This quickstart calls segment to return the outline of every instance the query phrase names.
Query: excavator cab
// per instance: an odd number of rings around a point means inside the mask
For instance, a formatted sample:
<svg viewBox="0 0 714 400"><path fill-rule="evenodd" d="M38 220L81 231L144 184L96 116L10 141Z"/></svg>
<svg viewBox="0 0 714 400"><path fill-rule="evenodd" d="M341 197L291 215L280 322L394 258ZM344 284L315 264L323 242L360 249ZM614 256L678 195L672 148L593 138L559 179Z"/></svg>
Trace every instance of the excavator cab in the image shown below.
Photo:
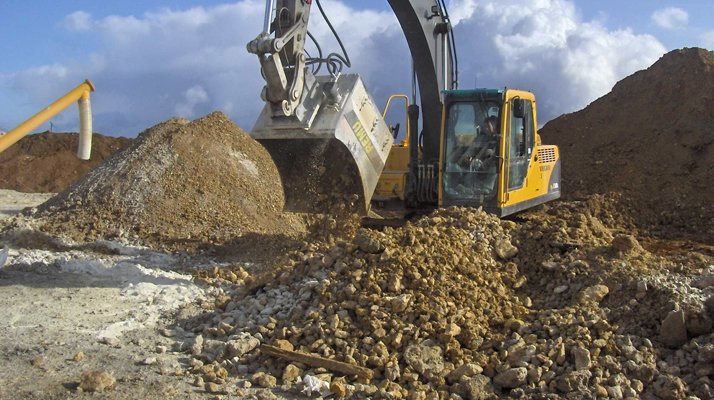
<svg viewBox="0 0 714 400"><path fill-rule="evenodd" d="M449 205L480 207L499 216L505 216L560 197L560 164L557 146L542 145L537 130L535 99L532 93L518 90L474 89L445 91L442 136L442 154L440 166L439 206Z"/></svg>

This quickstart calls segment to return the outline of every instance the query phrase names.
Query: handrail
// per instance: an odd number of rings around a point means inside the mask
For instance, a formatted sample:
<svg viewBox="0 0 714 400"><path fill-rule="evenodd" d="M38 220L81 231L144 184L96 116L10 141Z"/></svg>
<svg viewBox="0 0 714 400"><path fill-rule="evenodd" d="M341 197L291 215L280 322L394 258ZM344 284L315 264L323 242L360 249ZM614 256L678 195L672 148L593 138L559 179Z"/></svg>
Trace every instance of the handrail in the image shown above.
<svg viewBox="0 0 714 400"><path fill-rule="evenodd" d="M95 90L94 86L90 80L85 81L50 105L8 132L4 135L0 136L0 152L2 152L17 142L36 128L68 107L74 102L78 102L80 121L80 129L77 156L83 160L89 160L91 153L92 125L92 121L90 99L90 92Z"/></svg>
<svg viewBox="0 0 714 400"><path fill-rule="evenodd" d="M408 95L403 94L392 94L388 99L384 107L382 115L383 118L386 118L387 113L391 103L393 99L397 98L401 98L405 100L405 109L408 115L409 99ZM411 130L409 119L407 116L406 121L406 132L405 139L402 141L402 145L409 143L409 138Z"/></svg>

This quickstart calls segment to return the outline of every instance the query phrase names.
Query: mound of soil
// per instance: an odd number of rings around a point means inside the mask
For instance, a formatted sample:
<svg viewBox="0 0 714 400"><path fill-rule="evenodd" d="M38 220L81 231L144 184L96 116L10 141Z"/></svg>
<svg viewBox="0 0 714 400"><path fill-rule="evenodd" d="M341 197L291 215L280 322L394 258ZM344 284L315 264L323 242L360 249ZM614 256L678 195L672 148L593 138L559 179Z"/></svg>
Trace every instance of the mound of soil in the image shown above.
<svg viewBox="0 0 714 400"><path fill-rule="evenodd" d="M117 151L128 145L132 139L120 137L110 137L99 134L93 133L91 159L84 161L76 157L78 138L78 133L55 133L45 132L27 136L0 154L0 188L30 193L56 193L64 190L81 177L104 161Z"/></svg>
<svg viewBox="0 0 714 400"><path fill-rule="evenodd" d="M192 243L221 243L247 233L293 235L303 231L302 221L296 216L282 214L283 198L279 175L268 153L225 115L221 113L213 113L192 122L184 119L171 119L145 131L129 146L92 171L74 185L40 207L34 217L41 230L83 241L107 238L139 239L143 243L185 248Z"/></svg>
<svg viewBox="0 0 714 400"><path fill-rule="evenodd" d="M580 111L562 116L546 124L540 132L546 142L560 145L563 164L563 186L567 196L577 198L581 194L617 192L622 196L624 209L629 210L639 227L653 228L661 234L695 234L702 240L714 237L714 208L711 200L714 196L714 127L714 52L692 48L672 51L646 70L638 72L616 84L612 91Z"/></svg>

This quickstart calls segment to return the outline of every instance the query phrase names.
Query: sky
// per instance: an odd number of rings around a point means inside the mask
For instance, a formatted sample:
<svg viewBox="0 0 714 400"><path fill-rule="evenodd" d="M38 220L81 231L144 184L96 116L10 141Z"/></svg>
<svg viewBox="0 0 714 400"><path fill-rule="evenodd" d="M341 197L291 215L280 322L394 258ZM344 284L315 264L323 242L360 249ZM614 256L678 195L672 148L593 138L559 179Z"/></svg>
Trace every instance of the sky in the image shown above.
<svg viewBox="0 0 714 400"><path fill-rule="evenodd" d="M256 56L247 53L244 46L261 31L265 1L125 0L121 1L67 0L1 0L0 5L0 131L13 128L86 79L91 79L97 90L92 96L94 131L109 135L133 137L155 124L175 116L193 119L216 110L226 112L238 125L250 131L263 105L259 94L264 83ZM684 47L714 48L714 2L707 0L678 1L644 0L619 1L609 0L445 0L454 26L459 61L460 87L511 87L533 91L537 96L540 125L564 113L576 111L609 92L616 82L639 70L647 68L668 51ZM346 46L353 65L348 72L360 74L377 103L381 105L391 93L410 93L410 56L403 36L386 0L322 0L322 4ZM322 46L334 51L339 48L317 10L313 10L309 27ZM53 131L78 131L77 112L74 106L52 119ZM49 122L36 130L49 130Z"/></svg>

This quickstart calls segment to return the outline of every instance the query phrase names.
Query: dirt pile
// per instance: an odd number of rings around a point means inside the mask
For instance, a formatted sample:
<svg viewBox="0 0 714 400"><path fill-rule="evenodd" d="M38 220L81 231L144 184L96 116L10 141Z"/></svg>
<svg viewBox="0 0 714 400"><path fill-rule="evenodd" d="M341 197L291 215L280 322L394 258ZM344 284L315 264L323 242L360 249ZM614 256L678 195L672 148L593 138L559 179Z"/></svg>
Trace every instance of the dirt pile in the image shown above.
<svg viewBox="0 0 714 400"><path fill-rule="evenodd" d="M117 151L128 145L132 139L120 137L110 137L94 133L92 141L92 148L91 159L86 161L77 158L76 153L78 142L78 133L54 133L46 132L27 136L5 151L0 154L0 188L32 193L56 193L64 190L81 177L104 161Z"/></svg>
<svg viewBox="0 0 714 400"><path fill-rule="evenodd" d="M703 308L706 291L684 285L690 292L677 292L670 279L705 273L706 261L687 254L674 261L649 252L633 238L608 228L611 203L605 198L526 214L522 223L501 220L475 209L447 208L398 229L386 228L382 231L361 230L353 241L322 248L315 242L296 252L275 279L240 292L230 292L218 298L216 311L185 322L183 327L199 335L179 345L193 354L193 372L201 376L201 382L223 383L228 375L236 374L263 386L280 384L288 390L299 390L296 377L312 374L326 381L334 391L345 389L350 396L382 398L448 398L451 393L466 398L565 396L569 398L667 396L675 398L684 392L701 396L712 393L710 384L700 382L696 361L673 352L665 343L671 338L662 321L679 308L684 316L684 341L698 337L686 346L696 359L710 357L701 347L712 343L711 317ZM343 378L340 373L263 355L258 347L261 342L371 369L375 377L368 383ZM673 357L683 365L681 371L661 363ZM689 324L698 319L709 323Z"/></svg>
<svg viewBox="0 0 714 400"><path fill-rule="evenodd" d="M198 244L221 243L248 233L258 233L288 236L300 233L303 228L299 217L282 214L283 199L278 173L268 153L222 113L213 113L194 121L174 119L159 124L141 133L133 143L93 170L77 183L41 206L33 217L33 224L44 231L82 241L111 238L134 240L163 247L184 249Z"/></svg>
<svg viewBox="0 0 714 400"><path fill-rule="evenodd" d="M583 110L562 116L546 124L540 132L545 142L560 145L563 164L563 184L566 196L577 197L581 194L616 192L622 194L623 211L629 212L640 226L660 230L662 234L689 233L710 241L714 234L714 207L711 200L714 196L714 122L714 52L693 48L671 51L646 70L638 72L616 84L610 93L595 101Z"/></svg>

